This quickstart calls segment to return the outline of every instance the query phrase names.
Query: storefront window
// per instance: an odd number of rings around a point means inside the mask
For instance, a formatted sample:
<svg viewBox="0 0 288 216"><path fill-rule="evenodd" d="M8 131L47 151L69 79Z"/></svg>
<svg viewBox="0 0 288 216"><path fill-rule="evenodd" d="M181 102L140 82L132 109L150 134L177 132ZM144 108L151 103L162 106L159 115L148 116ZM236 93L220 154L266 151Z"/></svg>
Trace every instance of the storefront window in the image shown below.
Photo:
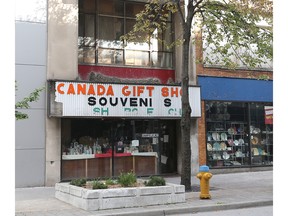
<svg viewBox="0 0 288 216"><path fill-rule="evenodd" d="M265 125L265 112L264 108L273 104L255 103L225 102L210 101L205 103L206 113L207 146L207 162L210 167L228 167L239 166L262 165L272 165L273 161L273 143L272 139L273 131L273 124Z"/></svg>
<svg viewBox="0 0 288 216"><path fill-rule="evenodd" d="M63 181L78 178L85 178L89 179L118 176L122 172L128 172L133 171L139 176L146 176L164 173L175 172L176 166L175 125L175 121L145 120L126 120L72 119L62 119L62 173L61 178Z"/></svg>
<svg viewBox="0 0 288 216"><path fill-rule="evenodd" d="M269 111L273 110L269 104L262 104L252 103L250 106L251 126L250 124L251 143L251 147L252 165L272 165L273 163L273 121L266 121L269 115Z"/></svg>

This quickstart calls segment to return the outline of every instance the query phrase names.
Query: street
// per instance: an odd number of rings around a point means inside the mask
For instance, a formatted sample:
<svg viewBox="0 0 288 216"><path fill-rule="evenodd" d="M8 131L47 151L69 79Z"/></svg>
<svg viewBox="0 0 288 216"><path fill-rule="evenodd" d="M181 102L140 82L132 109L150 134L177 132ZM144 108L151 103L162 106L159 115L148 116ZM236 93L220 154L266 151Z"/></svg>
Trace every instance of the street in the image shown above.
<svg viewBox="0 0 288 216"><path fill-rule="evenodd" d="M265 206L263 207L246 208L240 209L223 210L219 211L203 212L196 213L182 214L180 215L182 216L273 216L273 206ZM170 215L172 216L176 216L176 215L177 214ZM178 213L177 216L180 216L179 215Z"/></svg>

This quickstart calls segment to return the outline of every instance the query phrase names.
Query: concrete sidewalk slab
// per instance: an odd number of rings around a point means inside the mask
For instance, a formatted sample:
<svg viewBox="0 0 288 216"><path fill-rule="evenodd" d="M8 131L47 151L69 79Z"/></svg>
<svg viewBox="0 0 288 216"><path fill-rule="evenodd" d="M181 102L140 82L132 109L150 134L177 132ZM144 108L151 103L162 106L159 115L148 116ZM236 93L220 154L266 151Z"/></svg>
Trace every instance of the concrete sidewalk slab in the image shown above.
<svg viewBox="0 0 288 216"><path fill-rule="evenodd" d="M205 200L200 199L199 196L200 192L185 192L186 199L185 203L165 205L161 205L138 208L131 208L96 211L87 211L74 207L55 198L55 191L54 187L17 188L15 191L15 207L15 215L20 216L20 215L33 216L37 215L46 216L66 216L70 215L74 216L113 215L151 215L155 216L160 215L179 214L208 211L253 207L258 206L273 205L273 171L261 171L257 172L234 173L213 175L210 181L211 191L210 189L211 199ZM166 181L169 182L179 184L180 182L180 176L174 177L165 177ZM192 182L194 187L199 189L199 179L193 177Z"/></svg>

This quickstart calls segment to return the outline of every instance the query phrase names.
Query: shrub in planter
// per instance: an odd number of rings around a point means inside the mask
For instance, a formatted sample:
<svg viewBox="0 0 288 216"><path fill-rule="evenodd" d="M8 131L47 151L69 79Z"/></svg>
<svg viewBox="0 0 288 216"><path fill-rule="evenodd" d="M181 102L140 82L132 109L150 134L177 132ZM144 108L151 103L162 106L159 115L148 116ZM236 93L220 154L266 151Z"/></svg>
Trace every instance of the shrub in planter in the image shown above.
<svg viewBox="0 0 288 216"><path fill-rule="evenodd" d="M136 184L137 180L136 176L133 172L130 172L126 173L121 173L118 178L118 183L123 187L132 187Z"/></svg>
<svg viewBox="0 0 288 216"><path fill-rule="evenodd" d="M117 180L109 179L108 178L105 182L106 185L116 185L117 184Z"/></svg>
<svg viewBox="0 0 288 216"><path fill-rule="evenodd" d="M147 183L146 181L144 182L145 186L165 186L166 184L165 179L163 177L157 176L151 176L148 181Z"/></svg>
<svg viewBox="0 0 288 216"><path fill-rule="evenodd" d="M73 185L81 187L85 185L87 181L86 180L86 179L81 178L79 179L75 179L71 180L70 184Z"/></svg>
<svg viewBox="0 0 288 216"><path fill-rule="evenodd" d="M108 187L106 184L100 181L99 181L96 180L92 182L92 189L107 189Z"/></svg>

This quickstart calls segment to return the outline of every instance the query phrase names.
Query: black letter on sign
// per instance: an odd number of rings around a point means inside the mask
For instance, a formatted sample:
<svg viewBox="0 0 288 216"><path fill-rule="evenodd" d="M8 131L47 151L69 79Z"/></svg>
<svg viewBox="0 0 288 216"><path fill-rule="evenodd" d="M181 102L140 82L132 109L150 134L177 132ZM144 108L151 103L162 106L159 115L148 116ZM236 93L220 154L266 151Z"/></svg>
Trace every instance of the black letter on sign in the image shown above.
<svg viewBox="0 0 288 216"><path fill-rule="evenodd" d="M166 98L165 100L164 98L164 106L166 107L170 107L171 105L171 99Z"/></svg>
<svg viewBox="0 0 288 216"><path fill-rule="evenodd" d="M88 103L91 107L92 106L96 105L96 98L94 97L89 97L88 99Z"/></svg>
<svg viewBox="0 0 288 216"><path fill-rule="evenodd" d="M105 106L107 103L107 99L105 97L101 97L99 100L99 104L102 106Z"/></svg>

